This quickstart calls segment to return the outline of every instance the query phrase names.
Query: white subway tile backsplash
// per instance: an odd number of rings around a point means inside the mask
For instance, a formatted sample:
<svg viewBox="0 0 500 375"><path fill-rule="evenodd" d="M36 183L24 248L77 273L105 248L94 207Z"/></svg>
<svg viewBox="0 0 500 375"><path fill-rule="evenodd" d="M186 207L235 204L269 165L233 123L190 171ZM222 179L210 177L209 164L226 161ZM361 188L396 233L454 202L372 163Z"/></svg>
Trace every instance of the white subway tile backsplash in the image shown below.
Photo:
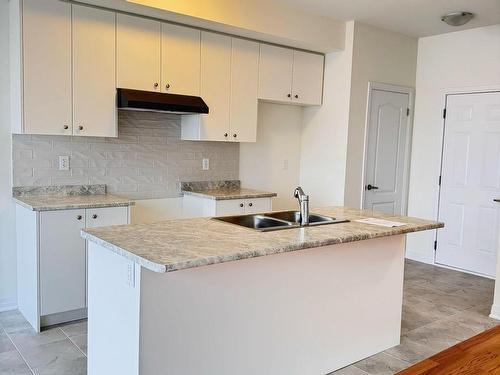
<svg viewBox="0 0 500 375"><path fill-rule="evenodd" d="M106 184L110 193L138 199L176 197L180 195L180 181L238 179L239 157L239 147L238 143L180 141L180 116L156 113L125 111L119 111L119 138L30 135L13 135L13 170L14 186L35 186L73 184ZM58 155L70 155L70 171L58 171ZM210 171L202 171L202 158L210 158Z"/></svg>

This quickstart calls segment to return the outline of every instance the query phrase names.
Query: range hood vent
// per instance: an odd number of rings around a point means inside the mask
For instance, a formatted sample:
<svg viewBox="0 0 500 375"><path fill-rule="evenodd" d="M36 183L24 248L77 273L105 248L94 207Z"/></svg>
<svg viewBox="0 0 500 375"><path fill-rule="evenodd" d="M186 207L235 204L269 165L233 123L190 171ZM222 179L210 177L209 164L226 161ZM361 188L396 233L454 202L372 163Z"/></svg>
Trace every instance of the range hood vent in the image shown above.
<svg viewBox="0 0 500 375"><path fill-rule="evenodd" d="M145 111L165 112L177 114L205 114L209 113L209 108L201 97L184 95L170 94L118 88L117 91L117 105L118 109L138 110Z"/></svg>

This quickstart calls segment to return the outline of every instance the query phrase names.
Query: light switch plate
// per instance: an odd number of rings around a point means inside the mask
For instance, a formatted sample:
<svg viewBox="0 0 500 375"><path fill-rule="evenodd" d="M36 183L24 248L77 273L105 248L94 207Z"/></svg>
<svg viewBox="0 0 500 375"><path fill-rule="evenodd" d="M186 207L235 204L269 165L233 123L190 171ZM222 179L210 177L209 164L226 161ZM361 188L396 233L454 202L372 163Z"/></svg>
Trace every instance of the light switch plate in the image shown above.
<svg viewBox="0 0 500 375"><path fill-rule="evenodd" d="M61 171L68 171L70 168L70 157L68 156L59 156L59 168L57 168Z"/></svg>
<svg viewBox="0 0 500 375"><path fill-rule="evenodd" d="M202 160L202 170L209 170L209 160L210 159L206 158Z"/></svg>

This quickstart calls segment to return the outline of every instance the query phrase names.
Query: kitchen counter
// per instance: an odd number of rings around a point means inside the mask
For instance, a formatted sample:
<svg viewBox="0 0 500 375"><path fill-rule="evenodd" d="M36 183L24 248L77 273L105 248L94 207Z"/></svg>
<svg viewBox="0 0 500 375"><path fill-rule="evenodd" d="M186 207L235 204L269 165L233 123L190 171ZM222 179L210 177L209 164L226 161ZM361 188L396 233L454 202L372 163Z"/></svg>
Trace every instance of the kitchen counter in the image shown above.
<svg viewBox="0 0 500 375"><path fill-rule="evenodd" d="M260 232L207 218L201 218L165 221L147 224L107 227L83 230L81 235L88 240L138 263L154 272L167 272L244 259L317 247L363 240L439 228L444 224L433 221L401 216L391 216L357 209L337 207L311 209L311 213L317 213L351 220L350 222L312 227L289 229L267 232ZM407 225L391 228L359 223L352 220L374 217L408 223Z"/></svg>
<svg viewBox="0 0 500 375"><path fill-rule="evenodd" d="M13 189L13 200L18 204L32 211L46 211L88 208L115 207L129 206L134 205L134 201L129 199L115 196L106 193L105 185L76 185L74 186L29 187L17 187Z"/></svg>
<svg viewBox="0 0 500 375"><path fill-rule="evenodd" d="M189 182L181 182L181 190L184 195L189 195L216 200L246 199L257 198L268 198L277 196L277 194L273 192L244 188L242 188L239 180L225 180L221 181L211 181Z"/></svg>

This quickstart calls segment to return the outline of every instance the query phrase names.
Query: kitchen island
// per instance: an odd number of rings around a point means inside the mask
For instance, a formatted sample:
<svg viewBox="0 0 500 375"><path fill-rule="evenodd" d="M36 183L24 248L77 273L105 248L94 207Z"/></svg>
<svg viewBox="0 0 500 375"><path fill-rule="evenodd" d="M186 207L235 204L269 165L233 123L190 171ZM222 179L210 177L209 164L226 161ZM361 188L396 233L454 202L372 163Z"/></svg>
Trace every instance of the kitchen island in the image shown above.
<svg viewBox="0 0 500 375"><path fill-rule="evenodd" d="M405 233L440 228L442 223L406 217L395 217L349 208L320 208L311 212L351 220L344 223L267 232L260 232L206 218L166 221L149 224L106 227L81 231L89 243L88 375L113 373L128 374L210 375L259 374L285 375L325 374L398 344L400 339ZM398 227L386 227L354 221L374 217L407 223Z"/></svg>

